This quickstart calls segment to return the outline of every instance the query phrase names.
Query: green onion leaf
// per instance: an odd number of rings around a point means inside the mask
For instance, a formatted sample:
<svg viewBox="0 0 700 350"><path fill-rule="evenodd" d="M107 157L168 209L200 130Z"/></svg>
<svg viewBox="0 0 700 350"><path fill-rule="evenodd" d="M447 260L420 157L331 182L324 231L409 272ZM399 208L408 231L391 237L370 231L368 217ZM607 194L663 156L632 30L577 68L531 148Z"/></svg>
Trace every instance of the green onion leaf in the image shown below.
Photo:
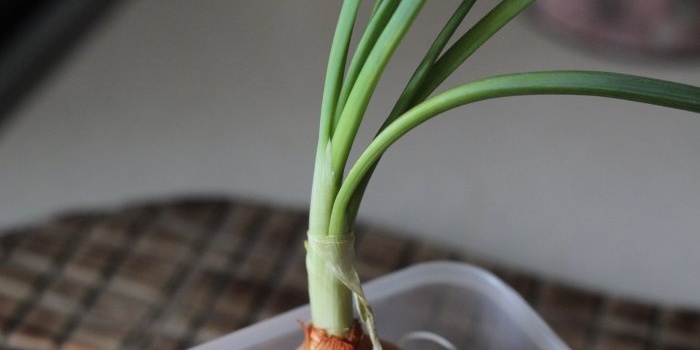
<svg viewBox="0 0 700 350"><path fill-rule="evenodd" d="M331 230L345 225L345 215L348 203L364 177L382 155L397 139L422 123L446 111L459 106L483 100L509 96L554 94L563 95L585 95L606 97L640 102L696 112L700 112L700 87L649 78L613 73L578 71L553 71L511 74L483 79L464 84L441 93L416 106L401 116L375 138L361 155L349 172L336 197L331 214L330 225Z"/></svg>
<svg viewBox="0 0 700 350"><path fill-rule="evenodd" d="M333 170L338 182L343 178L344 168L359 126L373 92L385 67L399 43L417 15L426 0L414 0L401 2L372 49L358 76L357 80L352 88L345 107L342 112L333 136L331 140L332 160ZM330 232L330 234L343 234L344 229L339 232Z"/></svg>
<svg viewBox="0 0 700 350"><path fill-rule="evenodd" d="M435 64L430 71L426 80L422 85L420 91L416 93L413 101L413 105L423 101L429 95L453 72L483 44L495 34L499 30L535 1L536 0L503 0L471 28L445 52Z"/></svg>
<svg viewBox="0 0 700 350"><path fill-rule="evenodd" d="M368 24L353 55L350 65L343 81L342 87L339 95L331 132L332 133L338 123L341 114L352 88L355 83L360 72L371 50L375 45L377 40L389 21L394 12L399 4L399 0L385 0L377 7Z"/></svg>
<svg viewBox="0 0 700 350"><path fill-rule="evenodd" d="M410 79L388 117L380 128L379 133L398 117L411 107L412 108L415 95L418 92L425 80L429 75L430 70L444 49L450 39L474 4L475 0L463 0L436 38ZM352 226L358 213L360 204L365 191L369 183L374 167L365 175L365 176L358 188L355 192L348 206L347 222Z"/></svg>

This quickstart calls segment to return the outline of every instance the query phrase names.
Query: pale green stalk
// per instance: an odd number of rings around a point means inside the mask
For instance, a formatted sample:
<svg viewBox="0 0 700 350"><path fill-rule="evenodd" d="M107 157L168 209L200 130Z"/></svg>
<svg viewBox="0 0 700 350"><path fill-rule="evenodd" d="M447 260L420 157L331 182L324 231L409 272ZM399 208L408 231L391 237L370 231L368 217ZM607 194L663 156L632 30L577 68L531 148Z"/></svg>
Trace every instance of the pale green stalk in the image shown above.
<svg viewBox="0 0 700 350"><path fill-rule="evenodd" d="M357 14L361 4L361 0L347 0L343 4L334 36L328 63L321 110L319 133L315 164L309 215L309 237L327 235L330 214L334 199L340 184L333 175L331 167L330 150L332 122L342 81L349 44ZM312 319L316 326L327 330L333 334L341 335L352 323L354 319L351 292L327 270L324 261L311 251L307 251L307 266L309 291Z"/></svg>

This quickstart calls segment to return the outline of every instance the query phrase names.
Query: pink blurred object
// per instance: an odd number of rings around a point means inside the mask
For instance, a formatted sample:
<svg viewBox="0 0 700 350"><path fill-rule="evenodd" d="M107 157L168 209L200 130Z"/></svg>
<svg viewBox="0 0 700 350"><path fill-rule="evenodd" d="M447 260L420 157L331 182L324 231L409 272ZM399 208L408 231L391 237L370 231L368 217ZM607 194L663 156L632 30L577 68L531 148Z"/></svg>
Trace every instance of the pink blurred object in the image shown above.
<svg viewBox="0 0 700 350"><path fill-rule="evenodd" d="M700 54L700 0L538 0L534 6L535 16L539 24L567 40L572 40L594 49L612 52L629 52L671 55Z"/></svg>

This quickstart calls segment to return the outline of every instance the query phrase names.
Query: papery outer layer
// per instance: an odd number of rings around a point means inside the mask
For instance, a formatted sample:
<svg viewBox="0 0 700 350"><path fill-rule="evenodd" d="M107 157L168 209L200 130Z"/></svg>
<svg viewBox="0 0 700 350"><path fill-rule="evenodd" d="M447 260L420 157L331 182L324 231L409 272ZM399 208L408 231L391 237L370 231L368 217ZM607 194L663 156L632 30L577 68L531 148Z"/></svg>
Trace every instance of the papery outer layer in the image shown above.
<svg viewBox="0 0 700 350"><path fill-rule="evenodd" d="M375 323L372 311L366 298L363 291L359 276L356 270L355 265L354 235L353 233L336 236L309 234L307 242L307 248L311 253L316 255L324 261L324 267L344 285L352 292L355 300L355 306L361 321L373 345L373 350L382 350L381 344L377 335Z"/></svg>

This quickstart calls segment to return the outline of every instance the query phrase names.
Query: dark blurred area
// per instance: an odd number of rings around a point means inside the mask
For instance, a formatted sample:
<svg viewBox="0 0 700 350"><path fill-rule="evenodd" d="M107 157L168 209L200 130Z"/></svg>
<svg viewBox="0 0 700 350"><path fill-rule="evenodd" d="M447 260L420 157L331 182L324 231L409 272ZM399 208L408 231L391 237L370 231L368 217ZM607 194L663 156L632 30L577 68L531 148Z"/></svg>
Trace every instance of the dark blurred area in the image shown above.
<svg viewBox="0 0 700 350"><path fill-rule="evenodd" d="M117 0L1 0L0 5L0 133L10 114L36 85L70 50L107 11Z"/></svg>
<svg viewBox="0 0 700 350"><path fill-rule="evenodd" d="M538 0L532 8L535 19L547 34L555 36L562 42L608 56L659 58L678 60L679 58L695 60L700 52L700 0Z"/></svg>

